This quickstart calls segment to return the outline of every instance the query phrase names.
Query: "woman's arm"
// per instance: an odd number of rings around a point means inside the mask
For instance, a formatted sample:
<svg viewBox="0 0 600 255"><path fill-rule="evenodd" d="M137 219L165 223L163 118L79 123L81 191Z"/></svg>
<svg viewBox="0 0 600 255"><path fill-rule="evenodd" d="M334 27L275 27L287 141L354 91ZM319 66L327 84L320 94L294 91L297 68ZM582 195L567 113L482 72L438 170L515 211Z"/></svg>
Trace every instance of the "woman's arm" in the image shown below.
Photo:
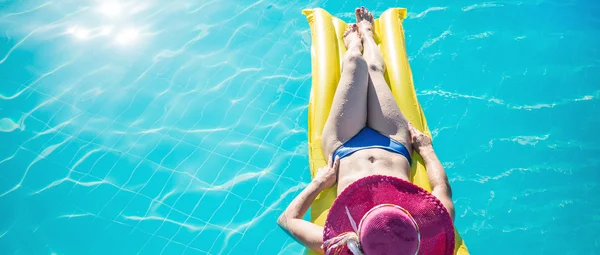
<svg viewBox="0 0 600 255"><path fill-rule="evenodd" d="M308 186L297 196L280 216L277 222L283 229L306 247L316 252L323 254L322 243L323 245L323 227L317 225L311 222L303 220L303 216L319 193L325 189L333 186L336 182L337 171L339 166L339 157L333 163L330 155L328 165L318 170L317 174Z"/></svg>
<svg viewBox="0 0 600 255"><path fill-rule="evenodd" d="M455 214L454 207L452 200L452 192L451 187L444 169L433 148L431 139L420 131L415 129L412 125L409 125L413 146L414 149L422 156L426 169L430 185L432 189L432 194L442 202L454 221Z"/></svg>
<svg viewBox="0 0 600 255"><path fill-rule="evenodd" d="M313 181L298 195L280 216L277 222L279 225L283 229L306 247L316 252L323 253L322 247L323 227L317 225L311 222L302 219L304 215L316 197L323 189L319 184Z"/></svg>
<svg viewBox="0 0 600 255"><path fill-rule="evenodd" d="M455 215L454 206L452 200L452 192L451 187L444 169L439 160L432 146L424 148L421 148L420 154L424 161L425 166L427 170L427 174L430 184L432 188L432 194L440 200L450 214L453 220Z"/></svg>

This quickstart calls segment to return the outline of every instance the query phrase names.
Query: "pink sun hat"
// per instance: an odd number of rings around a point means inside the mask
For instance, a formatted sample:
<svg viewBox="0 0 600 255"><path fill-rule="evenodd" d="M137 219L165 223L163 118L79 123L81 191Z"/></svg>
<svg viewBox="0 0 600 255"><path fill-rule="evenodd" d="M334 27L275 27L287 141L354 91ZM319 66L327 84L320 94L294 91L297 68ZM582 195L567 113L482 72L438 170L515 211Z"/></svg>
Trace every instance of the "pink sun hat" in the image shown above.
<svg viewBox="0 0 600 255"><path fill-rule="evenodd" d="M359 180L348 186L336 199L330 210L324 227L323 248L327 254L360 255L381 255L385 254L404 255L454 255L455 236L453 223L449 213L437 198L425 190L407 181L390 176L374 175Z"/></svg>

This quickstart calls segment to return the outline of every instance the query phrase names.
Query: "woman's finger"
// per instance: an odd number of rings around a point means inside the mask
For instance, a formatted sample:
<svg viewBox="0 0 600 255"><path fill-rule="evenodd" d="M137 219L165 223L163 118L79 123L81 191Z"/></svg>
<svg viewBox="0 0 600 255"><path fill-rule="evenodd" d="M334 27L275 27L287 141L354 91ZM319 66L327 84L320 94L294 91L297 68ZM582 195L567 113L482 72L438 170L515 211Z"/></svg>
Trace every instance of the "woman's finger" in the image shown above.
<svg viewBox="0 0 600 255"><path fill-rule="evenodd" d="M320 168L319 168L317 172L318 173L322 174L326 171L324 169L326 168L324 167Z"/></svg>
<svg viewBox="0 0 600 255"><path fill-rule="evenodd" d="M338 156L336 156L333 164L333 168L336 170L338 170L340 162L340 157Z"/></svg>
<svg viewBox="0 0 600 255"><path fill-rule="evenodd" d="M328 162L328 167L330 167L330 169L333 165L333 153L329 154L328 160L327 164Z"/></svg>

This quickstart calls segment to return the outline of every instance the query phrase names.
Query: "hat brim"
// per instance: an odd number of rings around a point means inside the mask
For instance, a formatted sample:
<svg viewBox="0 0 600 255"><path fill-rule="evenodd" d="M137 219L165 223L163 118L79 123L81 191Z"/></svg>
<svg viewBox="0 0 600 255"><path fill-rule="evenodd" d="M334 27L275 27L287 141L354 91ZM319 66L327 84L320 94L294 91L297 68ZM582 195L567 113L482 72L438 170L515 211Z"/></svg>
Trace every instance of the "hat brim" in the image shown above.
<svg viewBox="0 0 600 255"><path fill-rule="evenodd" d="M323 241L328 240L344 233L354 231L347 214L348 212L355 222L359 222L370 209L381 204L393 204L401 206L411 213L418 225L421 237L421 244L418 254L450 255L454 253L455 238L453 222L450 215L441 202L429 192L407 181L392 176L374 175L357 180L346 188L336 199L330 210L325 223L323 237ZM341 254L352 254L346 247Z"/></svg>

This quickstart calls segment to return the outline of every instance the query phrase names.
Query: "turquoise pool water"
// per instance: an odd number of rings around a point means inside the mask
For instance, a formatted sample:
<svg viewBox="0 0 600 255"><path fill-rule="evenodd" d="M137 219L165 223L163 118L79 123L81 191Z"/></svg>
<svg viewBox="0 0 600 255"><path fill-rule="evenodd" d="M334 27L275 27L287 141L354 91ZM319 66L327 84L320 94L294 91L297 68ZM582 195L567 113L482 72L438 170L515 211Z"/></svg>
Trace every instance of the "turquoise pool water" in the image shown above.
<svg viewBox="0 0 600 255"><path fill-rule="evenodd" d="M307 161L307 105L311 83L309 27L300 10L319 6L351 22L353 9L366 1L249 1L245 0L181 1L94 1L88 0L22 1L0 0L0 254L301 254L304 249L275 225L277 216L310 179ZM380 1L367 5L378 15L389 7L408 7L410 14L405 23L407 43L417 93L433 132L435 145L453 186L457 226L473 254L598 254L600 241L595 235L600 226L599 174L600 74L600 5L593 1L507 1L491 2L461 1Z"/></svg>

